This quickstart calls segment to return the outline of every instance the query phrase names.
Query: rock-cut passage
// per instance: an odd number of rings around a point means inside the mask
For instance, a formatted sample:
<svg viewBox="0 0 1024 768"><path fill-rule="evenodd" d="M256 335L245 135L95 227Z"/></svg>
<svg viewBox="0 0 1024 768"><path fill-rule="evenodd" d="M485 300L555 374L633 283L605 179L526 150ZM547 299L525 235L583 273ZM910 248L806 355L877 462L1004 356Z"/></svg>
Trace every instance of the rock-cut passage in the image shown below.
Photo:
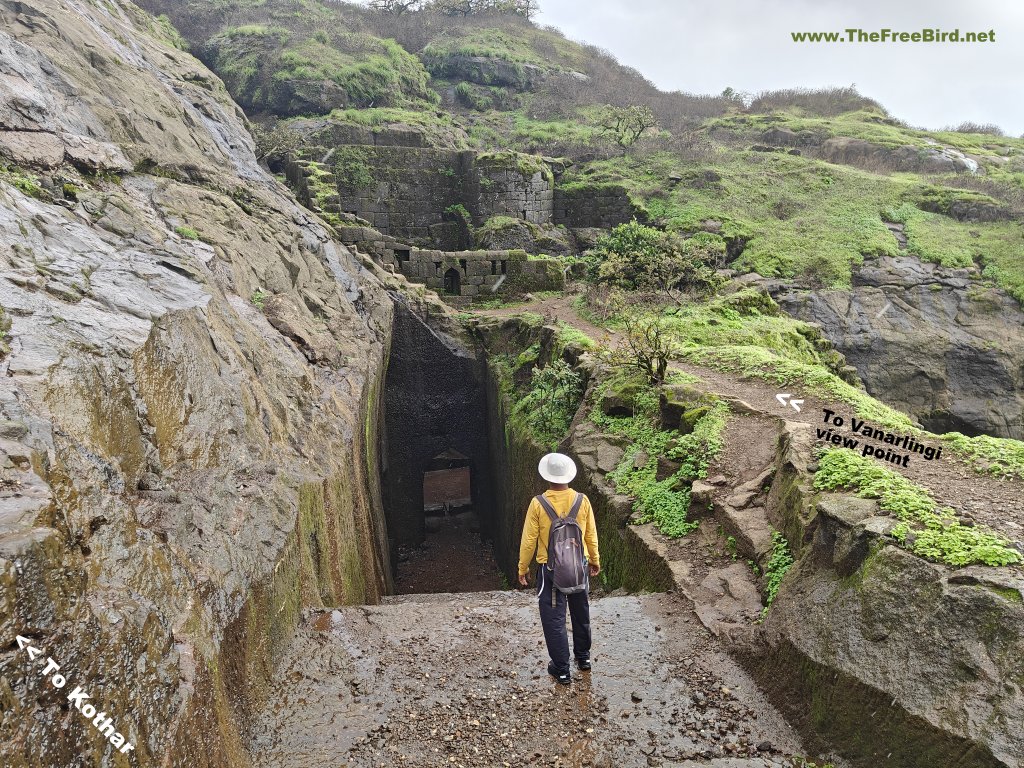
<svg viewBox="0 0 1024 768"><path fill-rule="evenodd" d="M420 317L415 310L396 297L392 340L384 392L381 482L396 589L399 593L480 591L501 588L502 582L491 544L495 510L487 436L485 370L472 346Z"/></svg>

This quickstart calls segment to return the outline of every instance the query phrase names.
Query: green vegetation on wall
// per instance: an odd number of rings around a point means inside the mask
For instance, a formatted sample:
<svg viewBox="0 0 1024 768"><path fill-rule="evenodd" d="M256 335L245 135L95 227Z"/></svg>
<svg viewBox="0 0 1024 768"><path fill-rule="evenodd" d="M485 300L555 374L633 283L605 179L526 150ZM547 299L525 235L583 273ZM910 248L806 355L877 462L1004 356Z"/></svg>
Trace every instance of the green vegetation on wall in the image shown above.
<svg viewBox="0 0 1024 768"><path fill-rule="evenodd" d="M716 401L695 411L692 431L687 434L661 428L658 416L658 391L638 379L618 376L605 383L602 391L618 390L624 398L632 397L633 416L608 416L595 406L589 418L604 432L626 438L630 442L620 463L609 476L619 492L635 497L634 510L636 523L654 523L665 536L675 537L686 535L698 525L689 519L690 485L694 479L707 477L707 468L723 447L723 431L730 411L724 402Z"/></svg>

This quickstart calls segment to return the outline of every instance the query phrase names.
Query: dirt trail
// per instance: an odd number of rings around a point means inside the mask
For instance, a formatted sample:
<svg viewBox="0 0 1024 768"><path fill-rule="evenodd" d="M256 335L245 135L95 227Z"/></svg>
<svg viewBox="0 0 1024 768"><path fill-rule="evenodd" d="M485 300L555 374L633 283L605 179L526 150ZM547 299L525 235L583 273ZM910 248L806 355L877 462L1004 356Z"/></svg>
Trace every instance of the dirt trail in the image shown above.
<svg viewBox="0 0 1024 768"><path fill-rule="evenodd" d="M544 670L546 662L534 591L396 596L380 606L348 608L308 615L277 675L269 700L277 702L255 726L255 763L267 767L337 768L341 766L585 766L606 767L710 765L756 768L797 765L789 756L802 752L797 737L692 613L690 603L678 595L606 596L592 600L593 672L576 673L571 687L556 686Z"/></svg>
<svg viewBox="0 0 1024 768"><path fill-rule="evenodd" d="M940 505L953 507L960 513L1002 532L1016 541L1024 541L1024 482L1000 479L975 472L946 448L939 459L929 461L915 453L905 468L883 461L878 463L900 472L913 481L927 488ZM785 389L754 379L745 379L705 367L677 362L673 367L700 377L714 391L739 398L761 412L795 422L809 423L815 427L825 426L823 409L827 408L849 420L853 412L849 405L821 399L792 388ZM805 400L799 413L791 407L782 405L774 396L783 391ZM940 441L925 441L929 445L940 446ZM852 432L843 431L843 435L852 436Z"/></svg>
<svg viewBox="0 0 1024 768"><path fill-rule="evenodd" d="M930 461L915 453L905 468L883 461L878 462L888 468L902 472L906 477L928 489L940 505L954 508L962 518L986 524L1017 542L1024 542L1024 481L1000 479L978 473L945 448L940 459ZM797 389L783 389L756 379L750 379L687 363L674 363L672 367L698 376L719 393L739 398L766 415L810 424L816 427L823 425L823 408L827 408L847 419L854 413L849 405L820 399ZM506 316L525 311L537 312L550 321L559 320L583 330L597 340L607 332L580 317L569 296L554 296L507 308L478 312L484 316ZM805 401L800 412L779 403L774 396L784 390ZM929 445L939 446L939 441L928 441Z"/></svg>

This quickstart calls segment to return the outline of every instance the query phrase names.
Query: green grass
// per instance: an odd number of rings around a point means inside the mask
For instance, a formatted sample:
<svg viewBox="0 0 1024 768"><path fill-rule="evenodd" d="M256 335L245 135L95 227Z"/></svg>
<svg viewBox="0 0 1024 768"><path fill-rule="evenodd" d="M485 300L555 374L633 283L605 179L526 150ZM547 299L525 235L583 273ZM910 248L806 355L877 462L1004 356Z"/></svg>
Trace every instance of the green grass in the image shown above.
<svg viewBox="0 0 1024 768"><path fill-rule="evenodd" d="M909 252L924 260L958 268L978 264L988 277L1024 303L1024 228L1019 221L961 222L944 215L922 211L917 205L934 201L936 195L986 199L980 193L934 186L918 175L905 173L885 175L782 153L766 153L712 146L708 158L695 165L670 152L613 158L570 169L559 182L567 188L584 183L614 183L626 187L652 218L669 229L687 233L701 231L711 221L724 238L746 242L742 253L732 266L771 277L803 278L824 286L849 287L852 270L863 263L865 255L900 255L900 249L883 220L902 221L906 226ZM1007 184L1008 191L1024 187L1024 178ZM705 172L720 177L716 182L701 181ZM682 183L669 184L669 176L683 177ZM880 130L898 130L888 126L874 126Z"/></svg>
<svg viewBox="0 0 1024 768"><path fill-rule="evenodd" d="M845 382L821 366L808 364L788 359L759 346L723 346L713 348L684 350L682 356L686 359L726 372L735 373L775 384L804 385L812 393L822 398L846 403L852 407L858 416L890 429L922 434L906 415L869 396L861 390Z"/></svg>
<svg viewBox="0 0 1024 768"><path fill-rule="evenodd" d="M847 449L826 449L821 453L814 481L814 489L827 491L842 489L854 490L859 497L877 499L880 507L900 520L892 535L905 548L923 558L957 567L975 564L1003 566L1022 562L1021 556L1006 538L984 526L965 526L956 521L953 509L940 509L926 489L913 483L905 477Z"/></svg>
<svg viewBox="0 0 1024 768"><path fill-rule="evenodd" d="M787 540L780 532L772 530L771 534L772 542L772 549L764 568L766 578L765 587L765 605L762 611L763 618L766 614L776 597L783 578L794 562Z"/></svg>
<svg viewBox="0 0 1024 768"><path fill-rule="evenodd" d="M597 127L580 118L574 119L565 118L548 120L532 118L521 112L512 113L492 111L479 115L469 128L468 133L473 146L489 150L497 149L549 153L556 148L568 145L586 147L593 144L598 135Z"/></svg>
<svg viewBox="0 0 1024 768"><path fill-rule="evenodd" d="M807 363L782 354L793 354L781 347L775 351L757 345L756 339L754 344L743 346L702 346L684 347L680 354L683 358L724 372L733 373L779 385L805 387L808 392L823 399L848 404L857 416L894 431L941 440L978 473L1008 478L1024 478L1024 441L986 436L969 437L955 432L937 436L917 428L908 416L892 408L839 378L820 364ZM714 340L708 337L707 341L710 345Z"/></svg>
<svg viewBox="0 0 1024 768"><path fill-rule="evenodd" d="M636 396L633 417L609 417L595 407L589 417L604 432L626 438L630 443L619 465L607 476L614 482L617 491L635 498L633 507L635 524L654 523L661 533L670 537L681 537L695 529L698 523L688 520L690 500L690 485L694 479L706 477L709 464L720 452L724 444L722 437L729 413L728 406L720 401L714 402L697 422L691 434L681 435L678 431L660 429L657 416L658 406L658 390L640 385ZM680 463L679 469L662 480L657 480L659 457ZM613 379L604 386L628 386L637 382L630 379ZM638 462L643 455L646 461Z"/></svg>
<svg viewBox="0 0 1024 768"><path fill-rule="evenodd" d="M293 82L316 81L333 82L344 89L350 102L356 106L416 106L425 108L436 102L437 96L429 87L429 76L418 59L393 41L358 32L320 30L317 34L306 36L282 26L262 24L247 24L225 29L210 40L207 46L215 52L215 67L234 97L243 103L269 109L273 107L279 88Z"/></svg>
<svg viewBox="0 0 1024 768"><path fill-rule="evenodd" d="M718 347L755 347L768 351L793 362L820 366L833 371L843 362L841 356L823 345L818 329L784 315L770 297L754 289L748 289L703 303L691 302L665 310L663 321L674 337L683 354Z"/></svg>
<svg viewBox="0 0 1024 768"><path fill-rule="evenodd" d="M558 334L555 343L555 350L563 350L571 346L582 348L584 350L592 350L596 349L598 345L595 341L582 331L560 321Z"/></svg>
<svg viewBox="0 0 1024 768"><path fill-rule="evenodd" d="M175 227L174 232L184 239L189 240L200 240L200 235L193 227L182 225Z"/></svg>
<svg viewBox="0 0 1024 768"><path fill-rule="evenodd" d="M39 183L39 178L35 175L31 173L15 167L9 167L0 163L0 180L6 181L24 194L39 199L44 199L48 196Z"/></svg>
<svg viewBox="0 0 1024 768"><path fill-rule="evenodd" d="M427 62L438 62L453 56L463 56L493 58L515 63L535 65L547 69L582 67L585 55L580 45L566 39L560 35L544 29L523 26L515 29L460 27L447 30L429 43L421 52Z"/></svg>
<svg viewBox="0 0 1024 768"><path fill-rule="evenodd" d="M1024 479L1024 441L993 437L985 435L969 437L957 432L943 434L942 439L953 453L961 457L979 472L1002 477Z"/></svg>
<svg viewBox="0 0 1024 768"><path fill-rule="evenodd" d="M389 126L404 125L419 129L431 146L463 148L467 145L466 135L450 116L433 110L424 109L420 110L409 107L375 107L363 109L336 109L330 113L330 120L370 128L384 128Z"/></svg>

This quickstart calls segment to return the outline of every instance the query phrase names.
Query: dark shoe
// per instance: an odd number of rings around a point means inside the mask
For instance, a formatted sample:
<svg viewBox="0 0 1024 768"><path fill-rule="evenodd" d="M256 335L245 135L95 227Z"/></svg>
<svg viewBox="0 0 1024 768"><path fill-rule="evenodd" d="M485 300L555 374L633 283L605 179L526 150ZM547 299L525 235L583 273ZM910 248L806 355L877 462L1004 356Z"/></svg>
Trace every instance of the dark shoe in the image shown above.
<svg viewBox="0 0 1024 768"><path fill-rule="evenodd" d="M587 671L591 670L591 662L589 658L577 658L576 660L577 666L580 671Z"/></svg>
<svg viewBox="0 0 1024 768"><path fill-rule="evenodd" d="M559 672L554 665L553 662L549 662L547 670L550 675L561 685L569 685L571 681L570 673L568 671L564 672Z"/></svg>

